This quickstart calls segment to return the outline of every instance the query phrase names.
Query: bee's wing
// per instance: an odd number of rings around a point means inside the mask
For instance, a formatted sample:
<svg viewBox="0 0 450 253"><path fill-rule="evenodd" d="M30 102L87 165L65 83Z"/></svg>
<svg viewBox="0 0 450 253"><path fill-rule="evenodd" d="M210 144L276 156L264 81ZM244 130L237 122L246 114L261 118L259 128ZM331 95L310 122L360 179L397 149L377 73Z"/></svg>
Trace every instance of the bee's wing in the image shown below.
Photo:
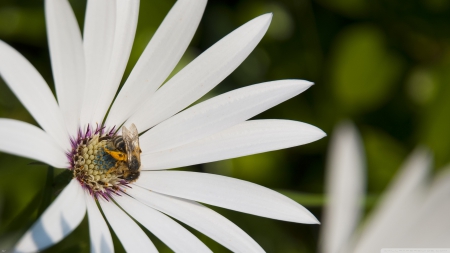
<svg viewBox="0 0 450 253"><path fill-rule="evenodd" d="M128 162L131 162L132 157L136 157L140 163L140 153L139 138L139 134L135 125L133 124L132 123L129 130L124 126L122 130L122 134L126 147Z"/></svg>

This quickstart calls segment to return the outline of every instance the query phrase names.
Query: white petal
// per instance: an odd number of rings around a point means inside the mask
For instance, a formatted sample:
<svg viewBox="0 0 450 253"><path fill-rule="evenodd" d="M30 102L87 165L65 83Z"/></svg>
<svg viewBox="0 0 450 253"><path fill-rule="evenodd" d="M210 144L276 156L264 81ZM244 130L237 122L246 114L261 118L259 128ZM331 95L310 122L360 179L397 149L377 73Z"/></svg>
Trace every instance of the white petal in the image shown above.
<svg viewBox="0 0 450 253"><path fill-rule="evenodd" d="M81 110L80 121L81 127L85 127L88 123L93 124L97 123L101 125L103 118L99 119L94 119L94 110L98 104L97 95L104 91L106 78L109 73L109 67L110 63L113 59L111 57L114 44L116 23L116 0L89 0L87 6L84 30L84 48L86 67L86 80Z"/></svg>
<svg viewBox="0 0 450 253"><path fill-rule="evenodd" d="M62 114L54 97L46 82L34 67L20 54L14 49L2 41L0 41L0 74L13 92L38 123L49 135L53 137L60 146L64 149L70 149L69 137Z"/></svg>
<svg viewBox="0 0 450 253"><path fill-rule="evenodd" d="M206 235L234 252L265 252L256 242L237 226L222 216L210 209L192 201L181 199L160 194L137 187L133 187L132 189L128 189L126 192L139 201L145 204L179 220Z"/></svg>
<svg viewBox="0 0 450 253"><path fill-rule="evenodd" d="M270 189L245 181L223 176L202 173L179 171L142 171L139 179L135 184L147 189L157 192L173 196L192 200L233 210L269 218L295 222L312 224L319 223L315 217L305 208L296 202Z"/></svg>
<svg viewBox="0 0 450 253"><path fill-rule="evenodd" d="M124 248L128 252L158 252L154 245L140 227L127 215L115 204L107 201L101 198L98 199L98 200L104 214L110 225L121 242Z"/></svg>
<svg viewBox="0 0 450 253"><path fill-rule="evenodd" d="M39 128L30 124L16 120L0 118L0 151L37 160L45 163L57 168L67 168L69 164L63 149L56 143L52 137Z"/></svg>
<svg viewBox="0 0 450 253"><path fill-rule="evenodd" d="M135 123L141 132L157 124L183 109L201 97L213 88L237 68L256 46L266 32L272 18L272 14L266 14L251 20L222 39L199 56L161 87L128 121L130 123Z"/></svg>
<svg viewBox="0 0 450 253"><path fill-rule="evenodd" d="M76 18L68 1L66 0L46 0L45 5L45 12L48 37L51 60L56 91L59 105L64 116L67 128L71 136L75 136L78 129L81 100L85 83L85 68L83 44L79 27Z"/></svg>
<svg viewBox="0 0 450 253"><path fill-rule="evenodd" d="M179 0L175 4L162 23L154 35L136 64L114 103L109 113L106 125L111 126L120 125L143 103L145 99L149 98L170 74L182 56L190 42L197 28L206 5L207 0Z"/></svg>
<svg viewBox="0 0 450 253"><path fill-rule="evenodd" d="M154 152L172 148L195 141L212 134L219 132L244 121L304 91L312 85L310 82L298 80L283 80L270 82L249 86L228 92L198 104L184 111L165 121L151 129L140 138L141 145L145 152Z"/></svg>
<svg viewBox="0 0 450 253"><path fill-rule="evenodd" d="M321 138L325 136L325 133L319 129L311 125L299 122L286 120L254 120L244 122L190 144L185 145L171 149L153 153L149 153L145 152L141 157L142 160L143 170L157 170L174 168L215 161L281 149L306 144Z"/></svg>
<svg viewBox="0 0 450 253"><path fill-rule="evenodd" d="M412 222L411 226L406 228L407 232L400 235L401 239L397 245L407 245L411 247L446 248L450 247L450 242L448 239L450 236L450 219L447 218L450 211L450 202L448 198L450 194L450 166L449 166L439 173L424 201L421 202L417 209L420 209L420 215Z"/></svg>
<svg viewBox="0 0 450 253"><path fill-rule="evenodd" d="M94 95L98 104L92 107L94 121L103 119L115 95L121 80L130 55L134 39L138 21L139 7L139 0L117 0L116 26L114 36L114 44L112 50L108 73L104 78L103 86L100 93Z"/></svg>
<svg viewBox="0 0 450 253"><path fill-rule="evenodd" d="M126 212L150 231L175 252L213 252L190 232L182 226L170 218L156 210L143 204L140 202L128 196L122 196L120 197L114 197L114 199Z"/></svg>
<svg viewBox="0 0 450 253"><path fill-rule="evenodd" d="M91 253L103 253L114 252L114 248L112 238L108 227L94 199L88 192L89 191L84 191L88 214L89 225L90 241Z"/></svg>
<svg viewBox="0 0 450 253"><path fill-rule="evenodd" d="M58 242L64 238L78 226L84 217L86 209L86 205L83 191L78 181L73 178L69 184L48 208L32 227L28 230L15 247L15 252L34 252L42 250Z"/></svg>
<svg viewBox="0 0 450 253"><path fill-rule="evenodd" d="M389 187L382 201L373 212L365 228L361 234L358 242L355 248L354 252L370 252L379 251L381 247L389 247L401 233L408 232L404 230L409 224L417 218L418 208L421 204L425 181L431 166L431 155L427 150L421 149L417 149L411 154L402 167L399 173Z"/></svg>
<svg viewBox="0 0 450 253"><path fill-rule="evenodd" d="M359 220L361 213L361 200L363 199L365 180L365 162L363 148L358 132L352 124L348 123L341 123L333 133L333 136L328 153L326 175L326 192L328 200L322 222L321 233L321 252L328 253L334 253L341 252L349 246L348 243Z"/></svg>

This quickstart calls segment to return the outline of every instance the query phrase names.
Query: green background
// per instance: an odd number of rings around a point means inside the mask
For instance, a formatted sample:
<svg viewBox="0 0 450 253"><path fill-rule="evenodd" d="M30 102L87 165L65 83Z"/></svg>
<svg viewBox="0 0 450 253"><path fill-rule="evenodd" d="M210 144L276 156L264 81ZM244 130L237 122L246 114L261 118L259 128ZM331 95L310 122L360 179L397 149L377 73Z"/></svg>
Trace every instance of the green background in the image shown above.
<svg viewBox="0 0 450 253"><path fill-rule="evenodd" d="M233 89L261 82L282 79L305 79L316 83L313 87L296 97L261 114L255 118L277 118L303 121L319 127L330 136L335 125L342 120L349 119L356 123L364 142L368 168L366 211L370 212L370 207L385 188L407 154L420 144L430 147L435 155L436 171L450 161L450 1L442 0L276 0L268 1L246 0L215 0L209 2L193 41L174 73L180 69L218 40L247 21L263 13L271 12L275 15L268 32L254 51L239 68L206 96L208 98ZM323 203L325 164L328 143L331 138L327 137L314 143L294 148L190 167L191 170L225 175L246 180L284 192L305 206L320 219ZM55 175L50 174L45 165L29 165L31 160L0 153L0 250L8 248L27 228L58 190L53 187L51 197L42 193L46 185L46 178L56 176L60 171L55 169ZM43 1L29 0L0 0L0 38L18 50L35 66L54 90L46 35ZM316 252L320 226L290 223L214 208L239 226L258 242L268 252ZM160 23L173 4L173 0L142 0L136 37L125 77L127 76ZM0 81L0 117L36 123L1 79ZM86 218L80 226L64 240L45 252L85 252L89 250L88 224ZM70 0L80 24L84 21L85 1ZM194 231L214 252L228 252L221 245ZM171 251L151 234L152 240L161 252ZM116 252L124 251L115 237Z"/></svg>

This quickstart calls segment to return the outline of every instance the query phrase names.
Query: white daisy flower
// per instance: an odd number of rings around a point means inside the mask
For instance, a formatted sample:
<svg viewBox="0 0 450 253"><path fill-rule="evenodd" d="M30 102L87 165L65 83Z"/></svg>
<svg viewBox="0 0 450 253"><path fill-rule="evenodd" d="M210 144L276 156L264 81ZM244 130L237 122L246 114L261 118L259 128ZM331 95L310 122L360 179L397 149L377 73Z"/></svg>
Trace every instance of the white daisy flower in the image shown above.
<svg viewBox="0 0 450 253"><path fill-rule="evenodd" d="M202 242L172 218L188 225L235 252L263 252L262 248L242 230L225 218L198 202L265 217L287 221L313 224L319 222L310 212L294 201L269 189L244 181L216 175L182 171L163 171L168 169L232 158L305 144L326 136L320 129L304 123L286 120L247 120L261 112L297 95L310 87L312 83L300 80L284 80L262 83L231 91L185 109L213 88L232 72L253 50L266 32L272 18L271 14L262 15L243 25L213 45L163 85L186 49L199 23L207 0L179 0L170 11L146 48L105 117L121 80L132 46L137 24L139 0L88 0L83 39L68 0L46 0L45 6L48 35L57 101L42 77L26 59L11 47L0 41L0 75L42 128L12 119L0 119L0 150L46 163L54 167L70 169L74 178L16 245L15 252L40 251L60 241L78 226L87 211L89 223L92 252L112 252L114 248L108 227L96 203L100 205L104 215L126 250L132 252L140 251L157 252L155 246L130 216L150 231L176 252L211 252ZM134 131L145 133L138 137Z"/></svg>
<svg viewBox="0 0 450 253"><path fill-rule="evenodd" d="M377 205L361 228L356 231L361 213L361 201L364 195L365 169L365 162L361 140L354 126L349 123L344 123L337 127L333 135L328 157L326 190L329 201L326 206L321 229L320 252L326 253L361 252L379 252L383 248L450 248L450 243L448 239L450 235L450 223L448 216L450 209L450 203L448 199L450 192L450 167L441 171L430 185L426 180L432 167L432 157L429 151L423 148L417 148L407 159Z"/></svg>

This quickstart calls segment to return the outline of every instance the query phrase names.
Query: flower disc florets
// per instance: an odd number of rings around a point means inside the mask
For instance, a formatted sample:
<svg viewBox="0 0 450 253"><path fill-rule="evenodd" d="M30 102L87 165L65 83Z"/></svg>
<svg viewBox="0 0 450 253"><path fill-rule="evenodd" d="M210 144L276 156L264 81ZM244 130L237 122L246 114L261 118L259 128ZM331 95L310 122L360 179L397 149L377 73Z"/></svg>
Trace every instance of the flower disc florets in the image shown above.
<svg viewBox="0 0 450 253"><path fill-rule="evenodd" d="M91 195L97 198L99 194L108 200L112 193L119 195L118 191L123 191L122 187L127 185L128 181L123 179L123 175L120 170L116 170L118 162L106 151L114 149L112 143L112 139L116 134L113 127L111 131L104 133L104 128L98 127L94 132L89 126L84 134L80 130L76 139L71 139L72 148L71 152L67 154L70 164L70 168L73 172L73 177L77 179L81 184L84 187L90 191Z"/></svg>

